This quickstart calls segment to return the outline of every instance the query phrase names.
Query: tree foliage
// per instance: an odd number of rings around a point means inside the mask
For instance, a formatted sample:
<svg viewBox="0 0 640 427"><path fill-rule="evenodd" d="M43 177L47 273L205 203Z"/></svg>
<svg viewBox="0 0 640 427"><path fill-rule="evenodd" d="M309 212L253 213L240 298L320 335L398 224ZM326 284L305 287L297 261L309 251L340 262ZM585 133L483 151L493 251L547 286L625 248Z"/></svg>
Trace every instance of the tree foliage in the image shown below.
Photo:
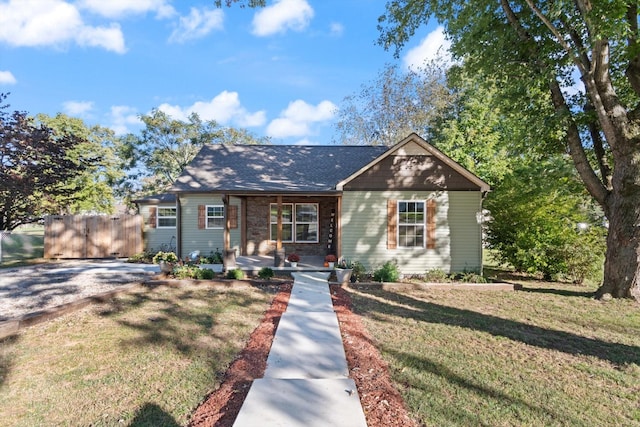
<svg viewBox="0 0 640 427"><path fill-rule="evenodd" d="M123 174L119 168L119 161L115 156L114 150L117 139L112 130L99 126L87 127L81 119L72 117L59 113L54 118L40 113L36 117L36 121L52 129L55 138L67 138L74 135L79 138L79 143L68 152L68 156L76 163L83 163L86 167L81 173L65 184L74 195L73 199L59 198L57 210L68 214L89 213L113 213L115 205L113 186ZM94 161L88 161L88 155Z"/></svg>
<svg viewBox="0 0 640 427"><path fill-rule="evenodd" d="M0 111L0 230L12 230L19 225L36 221L46 214L57 213L61 206L72 203L75 199L75 187L69 184L81 175L97 159L90 153L71 155L76 149L86 142L83 136L74 133L58 134L52 129L28 116L26 112L15 111L11 113L6 112L7 106L1 106ZM0 93L0 102L4 102L6 95Z"/></svg>
<svg viewBox="0 0 640 427"><path fill-rule="evenodd" d="M416 132L429 140L435 122L452 103L452 96L446 85L445 69L433 62L426 64L422 69L402 71L398 65L386 65L374 82L362 86L360 93L347 96L343 101L338 113L336 128L341 143L355 145L382 145L391 146L407 136L412 132Z"/></svg>
<svg viewBox="0 0 640 427"><path fill-rule="evenodd" d="M553 154L563 148L570 155L575 168L589 194L599 203L609 221L604 280L598 293L640 299L640 229L637 225L640 215L640 52L637 1L605 0L562 2L535 2L531 0L467 1L459 0L399 0L387 3L386 12L379 20L381 35L379 41L383 46L401 48L432 16L445 25L454 55L480 78L495 79L506 104L525 112L530 118L545 117L548 131L558 135L559 147L548 151Z"/></svg>
<svg viewBox="0 0 640 427"><path fill-rule="evenodd" d="M557 156L550 159L522 159L493 192L488 195L484 205L491 213L492 218L487 227L487 242L499 261L514 266L516 270L531 273L542 273L545 278L566 277L579 284L587 278L599 279L604 258L606 232L602 211L593 206L571 167L570 160L565 156Z"/></svg>
<svg viewBox="0 0 640 427"><path fill-rule="evenodd" d="M159 109L154 109L151 113L140 117L145 126L140 135L130 134L122 138L117 150L127 176L120 182L120 195L127 199L138 196L162 193L173 183L205 144L225 143L230 144L243 143L247 144L268 142L267 138L257 139L245 130L232 128L222 128L214 121L203 121L196 113L192 113L186 121L175 119Z"/></svg>

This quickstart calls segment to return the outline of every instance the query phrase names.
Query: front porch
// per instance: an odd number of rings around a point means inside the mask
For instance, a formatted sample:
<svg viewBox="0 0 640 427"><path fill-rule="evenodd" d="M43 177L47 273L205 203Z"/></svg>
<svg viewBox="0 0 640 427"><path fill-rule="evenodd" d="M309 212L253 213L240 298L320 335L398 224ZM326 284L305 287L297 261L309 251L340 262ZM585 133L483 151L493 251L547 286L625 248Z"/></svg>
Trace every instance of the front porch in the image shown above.
<svg viewBox="0 0 640 427"><path fill-rule="evenodd" d="M331 271L332 269L324 266L324 256L305 256L297 263L297 267L291 267L287 261L284 267L274 267L274 257L269 255L252 255L250 256L236 256L236 268L244 271L249 274L257 274L261 268L267 267L271 268L275 273L279 272L288 273L302 271Z"/></svg>

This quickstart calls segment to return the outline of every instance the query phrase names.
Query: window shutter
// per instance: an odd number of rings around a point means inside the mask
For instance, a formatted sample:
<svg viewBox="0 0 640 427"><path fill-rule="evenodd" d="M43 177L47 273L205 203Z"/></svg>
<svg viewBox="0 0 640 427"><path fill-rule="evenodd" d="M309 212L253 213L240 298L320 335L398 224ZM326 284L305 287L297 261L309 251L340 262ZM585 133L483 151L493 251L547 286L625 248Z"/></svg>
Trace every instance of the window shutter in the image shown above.
<svg viewBox="0 0 640 427"><path fill-rule="evenodd" d="M436 245L435 230L436 232L436 203L435 199L429 199L426 201L427 215L427 249L435 249Z"/></svg>
<svg viewBox="0 0 640 427"><path fill-rule="evenodd" d="M387 207L387 249L396 249L397 245L397 200L388 200Z"/></svg>
<svg viewBox="0 0 640 427"><path fill-rule="evenodd" d="M198 205L198 229L205 229L206 227L206 209L205 205Z"/></svg>
<svg viewBox="0 0 640 427"><path fill-rule="evenodd" d="M228 205L228 216L230 227L231 229L235 229L238 228L238 206L236 205Z"/></svg>
<svg viewBox="0 0 640 427"><path fill-rule="evenodd" d="M149 215L148 224L150 228L156 228L157 224L157 208L155 207L150 207L149 210Z"/></svg>

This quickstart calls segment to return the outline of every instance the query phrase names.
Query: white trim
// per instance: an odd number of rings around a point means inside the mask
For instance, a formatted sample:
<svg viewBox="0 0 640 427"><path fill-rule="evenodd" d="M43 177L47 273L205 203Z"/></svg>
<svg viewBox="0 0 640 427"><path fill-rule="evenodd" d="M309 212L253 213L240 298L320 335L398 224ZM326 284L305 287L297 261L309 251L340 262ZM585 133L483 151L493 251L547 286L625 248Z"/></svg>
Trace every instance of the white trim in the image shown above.
<svg viewBox="0 0 640 427"><path fill-rule="evenodd" d="M490 191L490 187L487 183L431 145L425 140L415 133L412 133L406 138L390 148L381 155L361 168L353 174L340 182L336 186L336 190L343 191L344 186L387 157L399 151L405 146L411 142L418 144L423 149L443 162L462 175L467 179L479 187L480 191L485 192Z"/></svg>
<svg viewBox="0 0 640 427"><path fill-rule="evenodd" d="M426 248L427 234L427 228L426 224L427 218L427 204L425 200L397 200L396 215L397 215L396 222L396 234L397 249L405 249ZM401 213L400 208L400 203L418 203L422 204L423 210L423 219L422 224L418 223L401 223L400 218ZM423 234L422 235L422 245L408 246L402 245L400 238L400 228L403 226L407 227L414 225L422 225Z"/></svg>
<svg viewBox="0 0 640 427"><path fill-rule="evenodd" d="M159 205L156 208L156 228L159 229L175 229L177 226L177 207L174 205L167 205L163 206ZM171 218L175 220L176 225L170 226L161 226L160 224L160 220L161 216L160 213L161 209L172 209L176 212L173 216L169 216L165 215L161 217L164 219L171 219Z"/></svg>
<svg viewBox="0 0 640 427"><path fill-rule="evenodd" d="M205 205L205 229L224 229L225 214L224 209L224 205ZM222 216L209 216L208 208L222 208ZM222 224L224 225L212 227L209 226L209 218L216 219L222 219Z"/></svg>

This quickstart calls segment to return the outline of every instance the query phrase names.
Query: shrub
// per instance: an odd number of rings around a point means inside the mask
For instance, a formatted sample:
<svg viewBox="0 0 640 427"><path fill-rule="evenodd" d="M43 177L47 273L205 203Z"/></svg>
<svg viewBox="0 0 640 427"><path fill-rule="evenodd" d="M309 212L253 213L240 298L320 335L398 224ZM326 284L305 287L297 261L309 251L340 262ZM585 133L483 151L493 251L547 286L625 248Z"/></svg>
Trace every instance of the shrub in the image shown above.
<svg viewBox="0 0 640 427"><path fill-rule="evenodd" d="M174 268L173 273L174 277L181 279L192 279L197 277L197 273L198 267L193 265L182 265Z"/></svg>
<svg viewBox="0 0 640 427"><path fill-rule="evenodd" d="M487 279L481 275L475 272L465 272L459 277L459 281L465 283L487 283Z"/></svg>
<svg viewBox="0 0 640 427"><path fill-rule="evenodd" d="M208 257L201 257L200 261L201 263L214 264L221 264L223 263L223 259L222 254L219 250L220 249L216 249L216 251L211 251Z"/></svg>
<svg viewBox="0 0 640 427"><path fill-rule="evenodd" d="M200 268L196 270L196 276L197 279L206 280L210 280L214 278L215 277L215 273L212 269L204 268L205 269Z"/></svg>
<svg viewBox="0 0 640 427"><path fill-rule="evenodd" d="M264 267L260 269L258 273L258 277L262 279L271 279L274 275L274 270L268 267Z"/></svg>
<svg viewBox="0 0 640 427"><path fill-rule="evenodd" d="M426 282L439 283L446 283L451 281L450 277L442 269L436 268L432 268L425 273L424 279Z"/></svg>
<svg viewBox="0 0 640 427"><path fill-rule="evenodd" d="M226 277L229 279L241 280L245 278L243 270L238 269L232 269L227 272Z"/></svg>
<svg viewBox="0 0 640 427"><path fill-rule="evenodd" d="M178 259L175 253L173 252L165 252L159 251L161 252L156 253L153 258L153 263L158 264L162 261L163 261L170 263L174 263L178 261Z"/></svg>
<svg viewBox="0 0 640 427"><path fill-rule="evenodd" d="M148 250L143 252L135 254L129 257L127 260L128 263L152 263L155 252L149 251Z"/></svg>
<svg viewBox="0 0 640 427"><path fill-rule="evenodd" d="M400 278L400 274L397 265L397 261L386 261L382 266L375 271L374 270L373 279L378 282L397 282Z"/></svg>

